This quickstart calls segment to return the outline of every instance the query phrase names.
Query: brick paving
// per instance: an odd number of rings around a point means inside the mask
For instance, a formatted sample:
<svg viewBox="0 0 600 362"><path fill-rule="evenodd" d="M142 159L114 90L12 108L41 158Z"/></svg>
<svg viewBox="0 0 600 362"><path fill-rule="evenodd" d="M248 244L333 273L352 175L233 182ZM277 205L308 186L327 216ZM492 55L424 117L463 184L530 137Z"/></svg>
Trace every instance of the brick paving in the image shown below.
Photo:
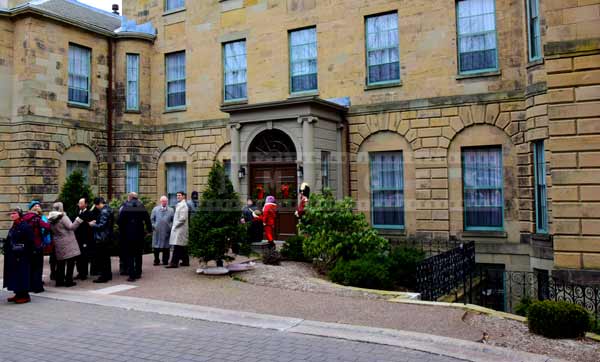
<svg viewBox="0 0 600 362"><path fill-rule="evenodd" d="M303 335L193 320L169 316L77 303L34 298L32 303L19 306L5 303L9 293L0 292L0 361L4 362L123 361L181 361L242 361L246 362L343 361L453 362L457 359L395 347Z"/></svg>

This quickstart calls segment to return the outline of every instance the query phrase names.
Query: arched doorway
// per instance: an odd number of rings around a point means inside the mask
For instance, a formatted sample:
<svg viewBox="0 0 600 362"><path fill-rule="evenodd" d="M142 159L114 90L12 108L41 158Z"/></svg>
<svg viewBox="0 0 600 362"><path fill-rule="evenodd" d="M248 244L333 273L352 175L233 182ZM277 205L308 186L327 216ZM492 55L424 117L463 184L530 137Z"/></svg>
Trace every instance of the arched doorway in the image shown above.
<svg viewBox="0 0 600 362"><path fill-rule="evenodd" d="M271 195L275 196L279 207L276 229L276 238L284 240L291 236L296 234L296 220L294 213L297 203L297 193L298 187L297 182L296 149L292 140L285 132L277 129L271 129L259 133L253 140L248 149L248 160L250 169L249 196L256 201L261 208L267 196Z"/></svg>

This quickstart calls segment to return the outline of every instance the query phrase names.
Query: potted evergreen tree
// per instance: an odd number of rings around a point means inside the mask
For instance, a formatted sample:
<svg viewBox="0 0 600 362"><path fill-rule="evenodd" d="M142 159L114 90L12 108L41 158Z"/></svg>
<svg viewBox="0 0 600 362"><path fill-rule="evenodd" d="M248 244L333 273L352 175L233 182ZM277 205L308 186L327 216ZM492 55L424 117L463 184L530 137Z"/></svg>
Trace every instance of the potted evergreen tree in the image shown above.
<svg viewBox="0 0 600 362"><path fill-rule="evenodd" d="M237 243L244 243L246 239L246 228L240 223L241 213L241 203L238 195L234 190L231 182L222 164L217 160L209 173L207 189L202 193L199 207L190 224L189 237L189 251L191 255L200 258L205 262L215 260L217 267L223 267L223 261L228 259L227 254L228 250Z"/></svg>

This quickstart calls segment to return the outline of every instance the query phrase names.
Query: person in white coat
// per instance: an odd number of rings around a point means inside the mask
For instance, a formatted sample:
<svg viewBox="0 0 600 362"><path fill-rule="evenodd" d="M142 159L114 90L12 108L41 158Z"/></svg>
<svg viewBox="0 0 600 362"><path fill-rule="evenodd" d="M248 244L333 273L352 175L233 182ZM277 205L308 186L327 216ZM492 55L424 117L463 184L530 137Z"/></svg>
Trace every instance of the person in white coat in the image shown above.
<svg viewBox="0 0 600 362"><path fill-rule="evenodd" d="M188 239L189 219L188 206L186 200L186 193L182 191L177 193L177 198L178 202L175 209L175 213L169 243L173 248L173 252L171 262L166 268L178 268L181 260L181 266L189 266L189 256L187 251Z"/></svg>

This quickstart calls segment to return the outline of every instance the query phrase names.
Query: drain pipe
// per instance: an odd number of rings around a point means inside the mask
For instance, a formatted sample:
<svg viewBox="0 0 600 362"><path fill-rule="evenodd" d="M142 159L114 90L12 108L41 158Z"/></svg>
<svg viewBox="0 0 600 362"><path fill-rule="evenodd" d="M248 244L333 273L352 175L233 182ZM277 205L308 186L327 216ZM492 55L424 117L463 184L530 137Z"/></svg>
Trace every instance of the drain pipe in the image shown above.
<svg viewBox="0 0 600 362"><path fill-rule="evenodd" d="M113 167L113 116L114 112L113 107L113 59L114 39L110 38L108 40L108 55L107 59L108 73L108 85L106 93L107 101L107 126L106 124L107 133L107 202L113 198L113 176L112 171Z"/></svg>

